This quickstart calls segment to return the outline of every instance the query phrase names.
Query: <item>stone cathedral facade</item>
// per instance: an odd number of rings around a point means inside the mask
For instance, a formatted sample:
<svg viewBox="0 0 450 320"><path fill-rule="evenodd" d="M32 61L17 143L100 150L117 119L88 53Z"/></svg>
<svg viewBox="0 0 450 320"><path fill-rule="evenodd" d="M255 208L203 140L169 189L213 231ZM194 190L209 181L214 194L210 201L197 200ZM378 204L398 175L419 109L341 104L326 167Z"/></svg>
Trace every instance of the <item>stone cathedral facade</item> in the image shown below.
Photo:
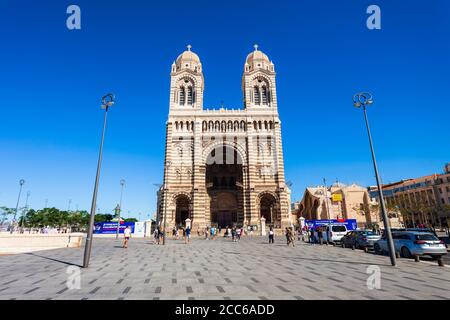
<svg viewBox="0 0 450 320"><path fill-rule="evenodd" d="M158 220L161 225L166 214L166 227L184 226L186 218L190 218L193 231L210 226L222 227L259 225L262 217L266 218L266 225L281 228L292 225L290 210L290 191L285 181L281 131L281 124L278 114L275 67L268 57L255 46L255 50L248 55L244 65L242 79L242 88L244 104L241 109L224 109L210 110L203 107L204 83L203 69L200 58L189 47L172 63L171 75L169 115L166 125L166 133L164 183L158 193Z"/></svg>

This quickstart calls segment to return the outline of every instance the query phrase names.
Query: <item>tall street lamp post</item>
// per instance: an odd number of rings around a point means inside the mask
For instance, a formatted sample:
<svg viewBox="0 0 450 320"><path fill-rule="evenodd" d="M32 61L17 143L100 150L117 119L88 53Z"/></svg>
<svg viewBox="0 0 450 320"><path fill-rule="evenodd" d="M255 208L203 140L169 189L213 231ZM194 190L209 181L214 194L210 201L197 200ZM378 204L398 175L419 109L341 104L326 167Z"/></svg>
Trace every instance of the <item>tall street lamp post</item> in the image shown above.
<svg viewBox="0 0 450 320"><path fill-rule="evenodd" d="M396 259L391 230L389 223L381 185L376 160L370 128L367 115L366 106L369 106L373 104L373 99L372 94L365 92L354 94L353 100L354 106L358 109L362 107L370 145L373 163L377 185L379 196L384 226L388 247L391 262L392 266L396 266Z"/></svg>
<svg viewBox="0 0 450 320"><path fill-rule="evenodd" d="M123 189L126 182L124 179L121 179L120 181L121 189L120 202L118 208L118 221L116 233L116 240L118 239L120 230L120 225L121 215L122 205Z"/></svg>
<svg viewBox="0 0 450 320"><path fill-rule="evenodd" d="M23 184L24 186L25 180L23 179L22 178L19 182L20 187L18 197L14 214L13 221L11 227L10 233L12 234L14 231L16 223L16 218L18 210L19 203L21 195Z"/></svg>
<svg viewBox="0 0 450 320"><path fill-rule="evenodd" d="M328 221L328 225L327 240L327 245L329 241L331 244L331 238L330 236L332 233L331 219L330 210L328 204L328 192L326 180L327 179L323 178L324 188L324 192L326 208Z"/></svg>
<svg viewBox="0 0 450 320"><path fill-rule="evenodd" d="M166 173L164 179L164 204L165 210L164 208L163 227L163 245L167 244L166 243L166 222L167 212L168 192L167 184L169 168L171 166L171 162L169 161L167 162L166 163Z"/></svg>
<svg viewBox="0 0 450 320"><path fill-rule="evenodd" d="M24 223L25 217L28 212L28 201L31 194L29 190L27 193L25 207L23 211L22 210L22 214L21 223L20 232L23 233Z"/></svg>
<svg viewBox="0 0 450 320"><path fill-rule="evenodd" d="M102 98L102 104L101 109L105 109L103 127L99 153L98 163L93 195L90 213L90 218L88 230L85 247L83 264L83 268L87 268L89 265L90 256L91 252L92 244L93 231L95 219L96 203L97 199L98 187L101 167L103 146L106 127L107 121L107 114L108 110L114 103L115 98L113 94L108 94Z"/></svg>

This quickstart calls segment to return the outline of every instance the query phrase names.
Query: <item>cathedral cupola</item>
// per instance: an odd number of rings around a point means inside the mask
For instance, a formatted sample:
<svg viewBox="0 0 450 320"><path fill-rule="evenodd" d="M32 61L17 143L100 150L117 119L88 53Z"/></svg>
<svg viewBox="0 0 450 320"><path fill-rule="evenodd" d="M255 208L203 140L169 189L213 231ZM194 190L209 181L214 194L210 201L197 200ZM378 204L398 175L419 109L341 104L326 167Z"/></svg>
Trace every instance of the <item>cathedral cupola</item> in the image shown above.
<svg viewBox="0 0 450 320"><path fill-rule="evenodd" d="M201 110L203 105L203 100L204 80L201 62L199 56L191 50L191 45L187 45L187 50L180 54L171 66L171 110L192 109Z"/></svg>
<svg viewBox="0 0 450 320"><path fill-rule="evenodd" d="M242 87L244 98L244 107L251 109L256 108L258 109L270 107L276 110L277 105L276 98L275 74L274 65L267 55L258 49L258 45L254 45L254 51L248 54L244 65L244 70L242 80Z"/></svg>
<svg viewBox="0 0 450 320"><path fill-rule="evenodd" d="M175 71L176 72L183 70L190 70L196 73L201 73L202 69L200 59L198 55L192 51L191 50L192 46L188 44L187 48L188 49L181 54L180 54L176 60L175 65L176 66Z"/></svg>
<svg viewBox="0 0 450 320"><path fill-rule="evenodd" d="M249 54L246 59L246 62L244 67L244 71L247 72L251 72L257 70L265 70L269 71L274 72L274 66L273 64L268 57L268 56L258 49L259 46L255 44L254 47L254 51Z"/></svg>

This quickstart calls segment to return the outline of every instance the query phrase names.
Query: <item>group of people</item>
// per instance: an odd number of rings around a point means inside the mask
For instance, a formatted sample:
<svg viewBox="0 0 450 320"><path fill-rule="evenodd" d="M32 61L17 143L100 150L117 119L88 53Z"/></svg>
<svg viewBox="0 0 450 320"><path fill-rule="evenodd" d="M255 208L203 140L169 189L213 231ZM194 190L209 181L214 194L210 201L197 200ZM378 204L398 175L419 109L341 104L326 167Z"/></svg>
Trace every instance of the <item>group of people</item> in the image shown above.
<svg viewBox="0 0 450 320"><path fill-rule="evenodd" d="M154 243L158 245L161 244L161 241L164 237L164 231L159 227L157 227L154 232L153 234L154 238ZM188 225L188 227L184 228L181 229L182 235L184 240L186 244L190 243L191 235L191 229ZM177 240L179 240L180 236L180 229L175 227L172 230L172 237Z"/></svg>
<svg viewBox="0 0 450 320"><path fill-rule="evenodd" d="M294 232L292 228L285 227L285 235L287 243L288 246L293 245L291 246L295 247L294 238ZM269 240L269 244L274 244L275 236L275 232L273 227L270 227L268 234Z"/></svg>
<svg viewBox="0 0 450 320"><path fill-rule="evenodd" d="M227 226L224 230L225 230L223 233L223 237L227 237L225 238L231 237L233 242L238 242L244 234L244 228L232 227ZM203 234L205 238L205 240L215 240L218 236L222 236L222 229L219 225L219 227L210 226L212 227L206 227L204 230ZM197 235L201 236L200 230Z"/></svg>
<svg viewBox="0 0 450 320"><path fill-rule="evenodd" d="M316 227L316 228L305 226L297 230L298 241L303 241L312 244L324 244L324 235L327 231L325 227ZM239 242L246 233L243 227L233 227L231 228L227 226L223 235L225 237L231 237L233 242ZM222 227L206 227L204 231L205 240L215 240L217 237L222 235ZM286 227L285 230L286 241L288 246L295 246L294 240L295 236L295 231L291 228ZM164 236L164 231L159 227L157 227L153 234L154 238L154 243L159 245ZM128 248L128 244L131 237L132 229L128 226L124 231L124 237L123 248ZM185 228L181 228L183 238L186 244L190 243L191 235L191 230L190 226ZM270 227L268 234L269 240L269 244L274 244L275 236L274 228ZM179 240L180 234L180 229L173 226L172 235L174 239ZM446 228L446 233L450 239L450 229ZM253 234L253 226L248 233ZM201 236L200 229L196 232ZM380 232L378 228L376 231Z"/></svg>

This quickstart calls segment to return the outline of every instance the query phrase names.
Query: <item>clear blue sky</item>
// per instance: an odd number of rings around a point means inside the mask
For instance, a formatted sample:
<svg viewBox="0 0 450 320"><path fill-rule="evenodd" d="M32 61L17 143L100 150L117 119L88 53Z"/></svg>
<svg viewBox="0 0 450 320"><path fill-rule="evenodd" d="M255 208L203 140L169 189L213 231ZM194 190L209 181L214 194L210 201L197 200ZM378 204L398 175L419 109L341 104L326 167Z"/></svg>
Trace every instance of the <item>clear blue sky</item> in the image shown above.
<svg viewBox="0 0 450 320"><path fill-rule="evenodd" d="M324 176L332 183L336 178L345 183L375 184L362 113L352 107L351 98L356 91L371 90L376 102L369 112L383 182L440 172L445 162L450 161L449 117L450 31L450 4L447 0L419 1L350 1L305 0L301 1L101 1L1 0L0 5L0 205L15 207L19 178L27 179L24 192L31 191L30 206L37 208L43 207L47 198L50 205L66 209L71 198L72 208L89 209L94 180L103 113L99 108L101 95L110 91L116 94L117 102L109 115L98 204L102 212L111 211L118 202L121 177L127 180L123 208L124 212L136 217L140 211L143 217L155 211L156 189L152 184L162 182L164 154L165 124L168 113L170 65L189 43L202 60L206 82L205 108L218 108L222 100L228 108L242 107L241 76L245 58L255 42L274 61L277 73L279 111L281 116L287 181L293 181L293 199L300 199L306 186L320 184ZM80 5L82 12L82 31L69 31L66 27L66 7L71 4ZM366 27L366 7L377 3L382 9L382 30L369 31Z"/></svg>

